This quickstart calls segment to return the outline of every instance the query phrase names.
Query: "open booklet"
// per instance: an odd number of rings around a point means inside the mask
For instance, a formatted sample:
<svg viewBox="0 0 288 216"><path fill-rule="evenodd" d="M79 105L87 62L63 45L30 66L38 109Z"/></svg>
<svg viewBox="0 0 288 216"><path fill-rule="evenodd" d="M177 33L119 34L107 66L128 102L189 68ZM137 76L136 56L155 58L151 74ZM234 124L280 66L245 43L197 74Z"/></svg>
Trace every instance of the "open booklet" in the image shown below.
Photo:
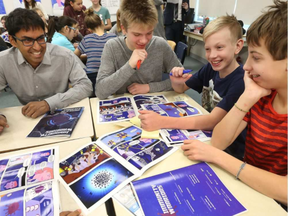
<svg viewBox="0 0 288 216"><path fill-rule="evenodd" d="M212 131L198 130L190 130L170 129L162 129L160 132L161 136L163 139L169 146L174 145L182 145L184 140L195 140L206 141L211 139L212 135Z"/></svg>
<svg viewBox="0 0 288 216"><path fill-rule="evenodd" d="M145 170L162 160L177 150L175 147L168 147L163 141L154 139L140 139L142 130L135 126L131 126L100 137L97 141L88 144L70 156L60 162L60 180L71 195L76 201L83 211L87 213L98 207L122 188L134 179L142 175Z"/></svg>
<svg viewBox="0 0 288 216"><path fill-rule="evenodd" d="M30 133L27 137L44 137L61 136L70 137L79 119L83 112L84 108L85 107L76 107L72 108L57 109L53 114L49 112L42 117L38 123Z"/></svg>
<svg viewBox="0 0 288 216"><path fill-rule="evenodd" d="M191 215L204 215L215 216L222 215L229 216L236 215L247 210L231 193L225 186L207 163L199 163L194 165L189 166L178 169L132 182L132 187L140 204L142 210L145 215Z"/></svg>
<svg viewBox="0 0 288 216"><path fill-rule="evenodd" d="M1 187L0 198L0 215L27 216L37 215L42 216L50 216L59 215L59 193L57 180L58 172L58 148L53 148L49 149L45 149L37 151L33 151L23 154L17 154L9 155L9 158L0 158L0 183Z"/></svg>

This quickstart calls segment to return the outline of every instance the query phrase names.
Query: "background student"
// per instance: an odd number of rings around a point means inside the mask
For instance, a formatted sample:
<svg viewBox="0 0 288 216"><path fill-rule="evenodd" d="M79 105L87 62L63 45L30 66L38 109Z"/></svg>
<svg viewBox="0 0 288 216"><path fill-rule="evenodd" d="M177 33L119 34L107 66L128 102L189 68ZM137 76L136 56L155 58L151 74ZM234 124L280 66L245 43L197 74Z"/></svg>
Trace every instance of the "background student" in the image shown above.
<svg viewBox="0 0 288 216"><path fill-rule="evenodd" d="M74 46L71 42L72 39L78 35L78 24L76 20L70 17L66 16L62 16L60 17L54 17L50 19L48 27L48 42L50 42L53 44L61 46L66 48L74 52L75 50Z"/></svg>
<svg viewBox="0 0 288 216"><path fill-rule="evenodd" d="M190 160L205 161L210 162L215 164L234 175L243 182L258 191L272 198L285 205L287 211L287 2L274 1L275 5L270 6L269 10L252 23L247 31L248 58L244 66L245 72L244 80L245 84L245 90L233 107L220 123L215 127L211 141L212 145L207 145L198 141L193 141L185 140L182 148L185 154ZM243 129L248 126L245 152L244 163L221 150L230 145Z"/></svg>
<svg viewBox="0 0 288 216"><path fill-rule="evenodd" d="M116 17L117 19L115 25L110 29L109 33L113 33L117 35L115 36L121 36L123 35L121 27L120 14L120 9L118 9L116 13Z"/></svg>
<svg viewBox="0 0 288 216"><path fill-rule="evenodd" d="M206 57L209 63L204 66L194 75L183 74L183 68L176 67L172 69L172 76L170 76L173 89L178 93L182 93L191 88L202 94L202 106L211 114L184 118L164 117L152 111L142 111L140 116L142 128L146 130L156 130L161 128L182 129L195 129L212 130L230 110L243 92L244 88L244 84L243 79L244 71L241 65L236 60L237 55L241 50L243 46L242 33L242 29L235 16L226 15L218 18L209 23L205 29L203 36L205 45ZM232 146L227 149L229 153L241 159L244 153L245 133L239 136Z"/></svg>
<svg viewBox="0 0 288 216"><path fill-rule="evenodd" d="M65 0L64 6L64 10L63 14L64 16L68 16L76 20L78 23L80 35L76 38L74 38L75 40L80 41L81 41L82 37L90 33L87 28L84 22L85 15L84 12L86 9L87 8L83 5L83 1L81 0Z"/></svg>
<svg viewBox="0 0 288 216"><path fill-rule="evenodd" d="M87 55L87 61L85 70L89 79L91 80L93 87L95 93L95 88L96 80L98 72L101 62L101 57L104 46L107 41L112 38L116 38L116 35L112 33L105 33L104 29L104 25L102 21L98 15L94 13L93 8L89 8L85 13L85 23L91 34L85 36L82 40L79 45L76 49L74 53L80 57L82 53Z"/></svg>
<svg viewBox="0 0 288 216"><path fill-rule="evenodd" d="M42 12L43 13L46 20L49 20L49 18L41 3L42 2L36 2L36 0L24 0L24 5L26 9L28 9L39 8Z"/></svg>
<svg viewBox="0 0 288 216"><path fill-rule="evenodd" d="M112 26L110 16L109 10L101 5L101 0L91 0L92 4L91 8L93 8L95 14L96 13L100 17L104 24L104 28L106 32L107 29L107 31L111 29Z"/></svg>
<svg viewBox="0 0 288 216"><path fill-rule="evenodd" d="M162 75L164 71L170 71L175 66L181 66L181 64L168 44L163 38L157 37L153 37L153 31L158 21L156 9L153 0L143 0L139 1L129 0L123 0L120 7L121 13L121 20L122 30L126 37L118 37L107 42L102 53L101 64L98 74L96 84L96 95L101 99L107 98L110 94L119 94L129 92L132 94L144 94L150 92L155 92L171 90L171 83L169 79L162 81ZM141 67L137 69L137 64Z"/></svg>
<svg viewBox="0 0 288 216"><path fill-rule="evenodd" d="M40 16L43 21L45 25L45 33L48 34L48 24L43 13L40 9L35 7L36 8L31 9L34 11Z"/></svg>

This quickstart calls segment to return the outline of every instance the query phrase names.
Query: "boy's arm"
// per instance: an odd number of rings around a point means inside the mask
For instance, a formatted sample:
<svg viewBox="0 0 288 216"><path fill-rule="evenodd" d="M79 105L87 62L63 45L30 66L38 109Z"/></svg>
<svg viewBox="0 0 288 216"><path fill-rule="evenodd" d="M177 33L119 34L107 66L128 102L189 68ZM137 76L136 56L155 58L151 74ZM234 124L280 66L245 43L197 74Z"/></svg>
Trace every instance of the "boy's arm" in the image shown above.
<svg viewBox="0 0 288 216"><path fill-rule="evenodd" d="M104 99L113 94L125 84L129 78L137 71L129 65L129 61L128 61L118 70L117 71L114 65L116 60L108 41L105 45L102 53L101 60L101 64L98 73L96 83L96 94L99 99Z"/></svg>
<svg viewBox="0 0 288 216"><path fill-rule="evenodd" d="M247 185L263 194L268 196L281 202L287 205L287 176L281 176L253 166L248 164L246 164L239 174L238 178ZM243 162L237 159L223 151L212 146L201 142L197 140L192 141L190 140L186 140L181 148L184 152L184 155L188 157L191 160L210 162L215 164L227 171L236 177Z"/></svg>
<svg viewBox="0 0 288 216"><path fill-rule="evenodd" d="M244 76L245 88L243 93L235 104L232 108L219 124L214 129L211 141L212 145L220 149L224 149L228 147L236 138L247 125L247 124L243 119L246 114L255 103L261 98L271 93L271 90L264 89L256 84L249 76L248 72L246 71Z"/></svg>
<svg viewBox="0 0 288 216"><path fill-rule="evenodd" d="M152 111L142 110L144 111L139 111L140 115L139 114L139 118L141 121L141 126L144 130L151 131L161 129L188 129L211 130L216 126L218 122L220 122L227 112L219 107L215 107L210 114L183 118L170 117L162 116Z"/></svg>
<svg viewBox="0 0 288 216"><path fill-rule="evenodd" d="M185 82L193 75L191 74L183 74L184 67L175 67L171 70L170 74L170 78L172 87L175 92L179 93L183 93L189 89Z"/></svg>

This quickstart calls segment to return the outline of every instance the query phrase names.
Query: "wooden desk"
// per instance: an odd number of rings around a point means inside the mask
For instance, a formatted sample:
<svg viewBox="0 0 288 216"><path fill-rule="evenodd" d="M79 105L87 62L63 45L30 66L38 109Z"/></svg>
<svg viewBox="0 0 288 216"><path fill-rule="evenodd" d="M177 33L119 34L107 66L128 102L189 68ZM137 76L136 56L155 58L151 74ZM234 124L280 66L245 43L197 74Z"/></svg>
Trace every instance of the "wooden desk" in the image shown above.
<svg viewBox="0 0 288 216"><path fill-rule="evenodd" d="M59 150L59 161L60 161L70 155L74 152L92 141L90 137L85 137L87 138L82 138L74 140L65 141L60 143L54 144L44 147L45 148L53 147L58 146ZM69 194L62 184L60 183L59 182L60 203L61 211L73 211L80 208L76 202ZM103 204L88 215L93 216L95 215L100 216L107 216L107 214L105 204ZM16 151L12 152L1 154L1 157L8 157L13 153L14 155ZM19 154L23 154L27 152L32 151L31 149L26 149L22 151L19 151L18 150ZM33 151L37 149L41 149L42 147L40 148L34 148Z"/></svg>
<svg viewBox="0 0 288 216"><path fill-rule="evenodd" d="M22 115L21 108L22 110L22 106L12 107L0 109L0 113L5 115L7 117L9 128L6 128L0 136L0 152L4 152L9 151L38 146L48 144L61 142L69 140L77 139L86 137L90 137L90 138L94 136L89 99L87 98L81 101L74 104L68 107L84 107L84 110L70 138L64 137L37 138L28 138L26 137L32 130L42 117L42 115L36 119L28 118Z"/></svg>
<svg viewBox="0 0 288 216"><path fill-rule="evenodd" d="M91 99L90 99L92 114L93 121L94 125L95 135L97 138L103 135L111 132L117 130L122 129L114 123L97 124L97 120L98 116L97 110L96 110L99 99L97 98L93 98ZM188 103L193 106L201 110L203 114L207 114L208 112L196 102L186 94L179 94L173 91L169 91L167 92L161 92L146 94L149 95L163 95L170 101L175 101L174 97L177 96L181 96L186 98ZM125 94L125 96L133 96L130 94ZM118 95L114 97L120 97L120 95Z"/></svg>
<svg viewBox="0 0 288 216"><path fill-rule="evenodd" d="M209 164L221 180L230 191L244 206L248 210L240 215L255 216L255 215L268 216L274 215L281 216L287 216L287 212L280 207L274 200L268 197L263 195L246 185L240 181L235 179L235 177L223 170L219 168L214 165ZM159 163L152 167L143 174L139 179L149 177L161 173L169 171L186 166L192 165L196 163L189 160L183 155L182 149L178 149L177 151L170 156ZM129 215L128 211L120 205L115 201L113 201L114 206L115 210L117 216Z"/></svg>

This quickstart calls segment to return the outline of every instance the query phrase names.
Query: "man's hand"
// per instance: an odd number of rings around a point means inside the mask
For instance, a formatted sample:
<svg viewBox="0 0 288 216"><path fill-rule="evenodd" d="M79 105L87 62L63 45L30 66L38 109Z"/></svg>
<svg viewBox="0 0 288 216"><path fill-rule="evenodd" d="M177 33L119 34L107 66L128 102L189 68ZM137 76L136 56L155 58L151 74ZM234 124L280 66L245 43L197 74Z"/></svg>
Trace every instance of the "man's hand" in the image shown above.
<svg viewBox="0 0 288 216"><path fill-rule="evenodd" d="M41 115L49 111L50 109L49 105L48 104L44 99L43 101L35 102L30 102L22 108L22 114L27 117L36 118Z"/></svg>
<svg viewBox="0 0 288 216"><path fill-rule="evenodd" d="M152 131L157 130L162 128L161 122L162 124L163 122L163 116L162 116L155 112L153 111L143 110L138 112L141 114L137 117L141 120L141 128L142 128L147 131Z"/></svg>
<svg viewBox="0 0 288 216"><path fill-rule="evenodd" d="M192 75L193 74L183 74L183 72L184 68L182 67L174 67L171 71L170 79L172 83L178 84L182 84L186 82Z"/></svg>
<svg viewBox="0 0 288 216"><path fill-rule="evenodd" d="M0 135L2 133L4 129L9 127L9 125L7 123L7 119L2 115L0 115Z"/></svg>
<svg viewBox="0 0 288 216"><path fill-rule="evenodd" d="M129 86L127 88L130 94L131 93L132 95L141 94L145 94L149 92L150 90L149 84L142 84L134 83Z"/></svg>
<svg viewBox="0 0 288 216"><path fill-rule="evenodd" d="M129 60L129 64L131 67L132 68L136 68L138 60L141 60L141 65L147 57L148 54L147 53L145 49L135 49L132 54Z"/></svg>
<svg viewBox="0 0 288 216"><path fill-rule="evenodd" d="M79 209L72 212L70 211L65 211L60 213L60 216L81 216L81 210Z"/></svg>

